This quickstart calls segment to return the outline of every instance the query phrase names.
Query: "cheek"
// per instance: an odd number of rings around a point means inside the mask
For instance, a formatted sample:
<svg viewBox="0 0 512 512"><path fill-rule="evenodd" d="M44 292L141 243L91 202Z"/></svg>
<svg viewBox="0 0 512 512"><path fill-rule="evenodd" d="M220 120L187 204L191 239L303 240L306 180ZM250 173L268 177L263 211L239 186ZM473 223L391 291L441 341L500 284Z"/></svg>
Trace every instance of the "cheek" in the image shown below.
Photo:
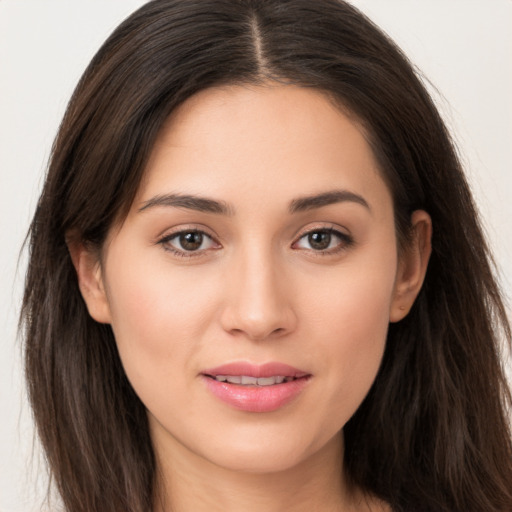
<svg viewBox="0 0 512 512"><path fill-rule="evenodd" d="M387 260L373 261L372 265L347 266L337 278L333 278L326 294L317 300L309 300L311 318L315 319L311 324L316 335L315 352L329 355L322 360L322 365L319 369L319 375L326 376L323 384L325 392L322 396L319 406L332 413L328 416L333 431L346 423L360 405L370 388L377 374L384 352L389 322L389 312L393 291L396 260L391 252Z"/></svg>
<svg viewBox="0 0 512 512"><path fill-rule="evenodd" d="M210 281L198 279L189 273L174 269L170 265L156 261L150 261L146 258L136 258L118 257L113 251L111 260L117 263L107 270L109 278L107 292L112 318L112 327L122 362L126 373L133 386L144 401L144 395L151 395L156 386L161 386L162 379L168 380L173 378L172 368L189 369L193 364L195 354L201 350L204 331L211 322L211 311L213 303Z"/></svg>

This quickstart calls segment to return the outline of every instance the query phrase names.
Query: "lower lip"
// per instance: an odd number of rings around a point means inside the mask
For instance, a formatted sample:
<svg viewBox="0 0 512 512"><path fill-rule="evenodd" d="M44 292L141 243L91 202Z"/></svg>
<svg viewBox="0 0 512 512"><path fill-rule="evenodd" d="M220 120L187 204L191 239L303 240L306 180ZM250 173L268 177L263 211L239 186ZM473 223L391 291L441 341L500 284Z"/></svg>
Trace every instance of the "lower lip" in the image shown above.
<svg viewBox="0 0 512 512"><path fill-rule="evenodd" d="M240 410L251 412L271 412L277 410L290 402L300 394L306 386L310 376L299 378L292 381L282 383L268 386L246 386L228 383L229 382L220 382L210 377L203 375L202 378L209 390L218 398L224 402Z"/></svg>

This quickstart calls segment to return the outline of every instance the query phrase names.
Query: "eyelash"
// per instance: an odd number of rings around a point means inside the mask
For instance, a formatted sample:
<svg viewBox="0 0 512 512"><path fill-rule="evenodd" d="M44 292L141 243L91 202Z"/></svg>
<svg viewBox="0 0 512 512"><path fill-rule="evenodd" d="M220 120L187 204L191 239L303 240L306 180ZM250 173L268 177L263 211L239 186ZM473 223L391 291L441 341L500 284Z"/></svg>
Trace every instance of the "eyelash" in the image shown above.
<svg viewBox="0 0 512 512"><path fill-rule="evenodd" d="M333 228L322 227L322 228L311 229L301 235L291 246L294 247L305 238L315 234L319 234L333 236L339 240L339 243L334 247L319 250L304 248L302 249L311 253L315 256L328 256L337 254L347 249L354 244L353 238L349 235ZM203 230L195 229L185 229L163 236L156 243L162 245L165 250L180 258L200 257L211 248L191 250L178 249L170 245L171 241L185 235L202 235L201 245L203 245L205 237L215 244L220 247L220 244L210 235Z"/></svg>
<svg viewBox="0 0 512 512"><path fill-rule="evenodd" d="M158 244L162 245L165 250L180 258L185 258L198 257L202 256L207 249L201 249L186 251L188 250L174 248L170 243L174 240L182 236L191 234L196 235L201 235L203 238L201 245L204 243L204 238L210 239L212 243L220 246L211 235L202 230L196 229L185 229L166 235L157 241Z"/></svg>
<svg viewBox="0 0 512 512"><path fill-rule="evenodd" d="M346 250L351 247L354 243L353 237L349 235L331 227L323 227L319 228L310 229L299 237L292 245L292 247L296 245L304 239L314 234L330 235L328 236L337 238L339 242L335 247L319 250L304 248L309 252L315 256L319 256L321 257L334 255Z"/></svg>

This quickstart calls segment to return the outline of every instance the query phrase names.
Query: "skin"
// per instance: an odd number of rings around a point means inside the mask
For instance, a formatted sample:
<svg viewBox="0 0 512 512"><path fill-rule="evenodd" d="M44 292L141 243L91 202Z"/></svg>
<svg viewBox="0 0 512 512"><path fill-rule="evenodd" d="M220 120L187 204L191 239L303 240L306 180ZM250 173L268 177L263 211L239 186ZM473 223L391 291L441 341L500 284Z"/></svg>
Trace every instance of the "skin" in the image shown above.
<svg viewBox="0 0 512 512"><path fill-rule="evenodd" d="M412 215L413 235L410 248L398 256L391 197L361 128L318 91L287 85L268 85L255 87L234 86L205 90L184 103L167 121L154 148L138 194L125 221L112 229L100 257L80 244L70 248L84 299L93 318L112 326L127 376L146 407L159 468L159 510L181 511L386 510L385 505L348 487L342 477L343 427L361 403L374 380L382 358L389 322L400 321L408 312L422 285L430 252L431 223L428 214L419 210ZM260 413L241 411L217 399L203 384L202 370L234 361L247 361L258 364L274 361L287 363L312 375L302 392L291 402L273 412ZM227 211L221 214L154 202L164 194L186 194L220 201ZM365 201L348 199L291 213L290 205L296 199L332 191L349 191ZM176 233L201 229L205 234L198 250L187 252ZM312 245L310 233L329 237L327 230L335 230L325 252Z"/></svg>

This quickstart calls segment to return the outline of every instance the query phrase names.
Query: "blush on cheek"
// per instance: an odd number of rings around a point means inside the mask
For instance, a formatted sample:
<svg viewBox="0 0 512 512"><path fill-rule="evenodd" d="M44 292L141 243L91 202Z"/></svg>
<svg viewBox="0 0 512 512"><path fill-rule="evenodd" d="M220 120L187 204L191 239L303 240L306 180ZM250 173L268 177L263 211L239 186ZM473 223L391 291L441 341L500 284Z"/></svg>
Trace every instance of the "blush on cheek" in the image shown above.
<svg viewBox="0 0 512 512"><path fill-rule="evenodd" d="M355 412L364 399L375 379L381 363L385 347L389 322L389 308L393 287L390 279L364 279L356 271L349 276L345 276L344 285L339 292L330 294L329 298L316 305L314 317L318 318L316 325L322 335L317 337L317 352L330 354L330 359L324 362L326 366L325 370L329 377L326 387L330 392L325 393L326 400L333 400L325 404L326 410L333 411L333 429L342 427Z"/></svg>

